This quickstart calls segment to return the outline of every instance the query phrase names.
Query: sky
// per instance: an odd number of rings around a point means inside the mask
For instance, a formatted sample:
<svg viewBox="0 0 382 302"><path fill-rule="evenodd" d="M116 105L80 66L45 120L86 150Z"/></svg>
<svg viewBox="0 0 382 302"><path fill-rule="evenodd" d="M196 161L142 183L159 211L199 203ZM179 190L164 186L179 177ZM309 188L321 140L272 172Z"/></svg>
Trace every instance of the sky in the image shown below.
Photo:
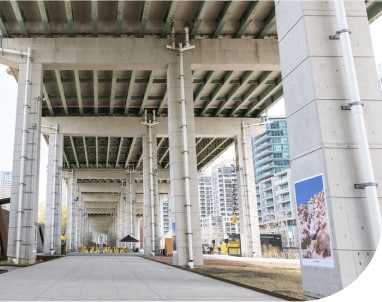
<svg viewBox="0 0 382 302"><path fill-rule="evenodd" d="M17 96L17 85L14 77L7 74L6 71L7 67L3 65L0 65L0 143L0 171L12 171L13 144L14 136L16 100ZM372 23L370 27L373 43L376 62L382 63L382 16L379 19ZM41 153L42 155L40 161L40 199L45 197L44 187L46 176L47 163L46 159L47 155L47 148L45 143L42 139L41 148L42 148ZM269 109L270 115L275 115L279 116L284 113L283 101L281 101ZM222 158L226 158L233 159L232 148Z"/></svg>

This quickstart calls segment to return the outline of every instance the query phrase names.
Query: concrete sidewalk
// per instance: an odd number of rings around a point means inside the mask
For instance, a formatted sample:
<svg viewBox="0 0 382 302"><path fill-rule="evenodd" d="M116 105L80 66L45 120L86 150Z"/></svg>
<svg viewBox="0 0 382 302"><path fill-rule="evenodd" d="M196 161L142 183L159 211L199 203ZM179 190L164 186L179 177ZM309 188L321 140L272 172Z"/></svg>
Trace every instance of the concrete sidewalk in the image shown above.
<svg viewBox="0 0 382 302"><path fill-rule="evenodd" d="M251 290L189 272L178 268L134 256L107 256L70 256L15 270L0 275L0 300L13 300L40 301L44 300L67 301L113 300L122 301L251 301L281 301L281 299Z"/></svg>

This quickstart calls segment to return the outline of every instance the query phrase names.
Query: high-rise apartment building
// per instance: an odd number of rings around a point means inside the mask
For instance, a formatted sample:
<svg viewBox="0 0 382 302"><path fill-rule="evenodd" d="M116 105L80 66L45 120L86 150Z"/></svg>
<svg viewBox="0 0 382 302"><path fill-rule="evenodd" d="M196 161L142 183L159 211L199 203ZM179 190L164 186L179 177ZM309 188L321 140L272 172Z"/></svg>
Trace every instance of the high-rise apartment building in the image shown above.
<svg viewBox="0 0 382 302"><path fill-rule="evenodd" d="M223 166L216 169L212 171L212 198L214 207L213 211L215 216L218 218L218 222L222 227L222 234L224 238L228 238L228 234L233 234L237 233L238 229L238 222L235 224L231 224L233 215L239 216L237 215L239 214L234 212L235 204L237 201L237 178L235 168L234 166Z"/></svg>
<svg viewBox="0 0 382 302"><path fill-rule="evenodd" d="M11 172L0 171L0 198L9 198L11 195L12 175ZM9 210L10 205L8 204L6 204L1 207L8 210Z"/></svg>
<svg viewBox="0 0 382 302"><path fill-rule="evenodd" d="M169 232L170 230L170 217L169 204L168 195L166 194L160 194L159 196L160 202L162 205L162 214L163 234L165 234Z"/></svg>
<svg viewBox="0 0 382 302"><path fill-rule="evenodd" d="M237 205L237 181L235 167L233 166L221 166L212 170L211 176L203 176L199 177L199 197L201 212L201 222L203 243L210 243L212 239L216 242L228 238L228 234L236 234L239 230L239 223ZM234 214L237 218L236 224L232 224L232 217Z"/></svg>
<svg viewBox="0 0 382 302"><path fill-rule="evenodd" d="M280 119L278 120L274 120L266 124L266 131L260 135L252 138L253 157L256 183L268 178L279 172L283 171L290 167L289 156L289 148L287 136L287 127L285 119Z"/></svg>
<svg viewBox="0 0 382 302"><path fill-rule="evenodd" d="M260 229L261 233L268 234L281 234L283 247L297 247L297 241L296 216L295 201L293 195L293 189L290 176L289 148L287 134L287 127L285 118L284 119L271 120L267 125L264 133L256 137L252 138L252 145L255 174L257 205Z"/></svg>
<svg viewBox="0 0 382 302"><path fill-rule="evenodd" d="M273 234L281 234L282 242L284 248L297 247L298 243L296 220L296 211L293 187L291 180L290 169L286 169L263 181L256 185L257 201L257 205L260 229L262 233Z"/></svg>
<svg viewBox="0 0 382 302"><path fill-rule="evenodd" d="M199 179L198 186L199 190L200 212L202 220L203 219L208 217L212 214L213 210L212 197L212 191L211 176L200 176Z"/></svg>

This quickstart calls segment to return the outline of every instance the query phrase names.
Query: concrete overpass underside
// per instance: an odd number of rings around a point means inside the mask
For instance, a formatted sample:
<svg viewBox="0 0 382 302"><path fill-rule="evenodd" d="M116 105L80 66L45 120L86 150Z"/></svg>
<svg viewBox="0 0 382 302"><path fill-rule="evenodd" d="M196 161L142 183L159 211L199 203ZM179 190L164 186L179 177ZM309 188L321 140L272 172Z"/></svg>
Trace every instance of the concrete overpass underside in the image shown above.
<svg viewBox="0 0 382 302"><path fill-rule="evenodd" d="M318 13L305 28L325 28L335 20L331 2L315 1L310 4L294 1L275 4L271 1L0 1L0 28L2 49L23 51L0 56L0 62L9 66L19 85L9 240L8 257L18 262L34 263L35 257L33 236L37 205L39 134L43 134L49 146L47 197L47 213L45 253L58 253L60 242L60 226L61 182L66 181L69 216L67 233L70 249L84 245L88 232L112 233L119 239L128 234L139 237L137 226L143 214L145 254L156 253L161 247L161 217L160 194L167 194L176 236L177 247L174 265L202 265L197 178L197 173L231 146L235 145L238 176L242 249L243 256L261 256L250 140L261 129L248 126L259 122L264 111L284 95L287 103L288 124L295 147L291 147L292 170L300 165L301 159L313 152L334 146L321 143L309 147L307 129L317 129L316 123L307 128L297 122L305 119L297 116L307 108L293 92L306 96L305 76L294 83L291 75L309 60L287 43L294 41L287 29L310 17L310 12ZM370 23L382 14L381 1L356 1L350 12ZM319 40L329 37L327 33L318 36L319 29L310 35L302 35L310 44L312 35L319 45L307 47L308 51L324 49L322 53L309 56L321 58L334 48ZM318 174L315 164L301 170ZM310 176L300 172L295 174L295 180ZM336 289L349 282L345 279ZM370 56L366 50L360 56ZM357 31L354 35L357 39L361 36ZM20 221L26 228L21 231Z"/></svg>

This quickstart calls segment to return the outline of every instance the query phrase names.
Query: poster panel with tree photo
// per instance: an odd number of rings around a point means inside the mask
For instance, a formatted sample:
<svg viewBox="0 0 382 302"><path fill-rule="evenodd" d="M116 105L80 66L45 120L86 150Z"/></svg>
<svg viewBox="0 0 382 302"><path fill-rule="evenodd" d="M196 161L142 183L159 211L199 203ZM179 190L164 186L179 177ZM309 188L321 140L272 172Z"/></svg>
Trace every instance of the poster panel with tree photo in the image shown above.
<svg viewBox="0 0 382 302"><path fill-rule="evenodd" d="M333 267L333 259L329 223L323 179L323 174L301 180L294 183L297 211L297 221L300 241L301 261L301 265L307 265L327 267Z"/></svg>

